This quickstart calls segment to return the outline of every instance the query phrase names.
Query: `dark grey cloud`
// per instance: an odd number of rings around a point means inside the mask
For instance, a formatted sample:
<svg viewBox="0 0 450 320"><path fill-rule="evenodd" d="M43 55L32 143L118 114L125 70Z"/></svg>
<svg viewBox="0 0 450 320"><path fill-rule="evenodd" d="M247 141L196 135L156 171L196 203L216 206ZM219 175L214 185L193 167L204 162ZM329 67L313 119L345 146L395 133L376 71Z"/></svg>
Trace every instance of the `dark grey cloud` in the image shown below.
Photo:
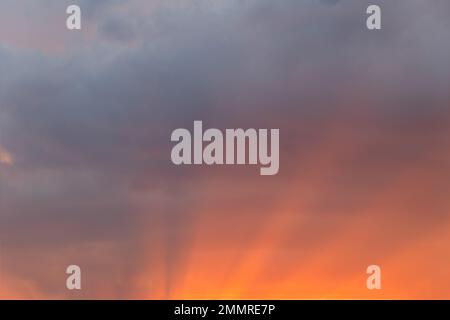
<svg viewBox="0 0 450 320"><path fill-rule="evenodd" d="M109 19L99 26L99 30L103 33L105 37L116 41L123 42L127 43L133 40L135 36L135 31L133 26L121 20L115 19Z"/></svg>
<svg viewBox="0 0 450 320"><path fill-rule="evenodd" d="M364 27L364 1L353 4L343 1L332 13L315 1L286 1L281 4L270 1L247 2L241 11L228 9L212 13L195 6L188 12L168 7L159 8L149 17L131 18L120 12L111 12L106 2L90 5L82 3L84 11L95 10L100 18L98 42L61 56L18 51L5 47L1 51L3 71L1 78L2 87L3 143L16 156L17 166L25 168L69 168L92 170L123 179L142 172L171 174L172 170L167 162L169 146L167 138L173 128L190 125L194 119L204 119L211 126L276 126L284 124L286 111L301 124L308 126L309 119L317 119L313 126L320 128L320 121L354 109L371 107L388 121L416 116L412 121L419 121L425 113L446 120L448 95L449 72L446 58L450 47L438 37L430 38L427 34L445 34L448 23L440 12L432 8L427 11L434 19L420 18L413 21L404 15L405 4L384 3L385 29L378 33L370 33ZM426 9L417 2L409 2L408 10ZM137 41L135 46L121 46L132 39ZM354 89L359 95L356 102L351 94ZM417 31L412 36L408 30ZM103 9L107 16L102 18Z"/></svg>
<svg viewBox="0 0 450 320"><path fill-rule="evenodd" d="M320 2L328 5L335 5L339 3L341 1L339 0L320 0Z"/></svg>

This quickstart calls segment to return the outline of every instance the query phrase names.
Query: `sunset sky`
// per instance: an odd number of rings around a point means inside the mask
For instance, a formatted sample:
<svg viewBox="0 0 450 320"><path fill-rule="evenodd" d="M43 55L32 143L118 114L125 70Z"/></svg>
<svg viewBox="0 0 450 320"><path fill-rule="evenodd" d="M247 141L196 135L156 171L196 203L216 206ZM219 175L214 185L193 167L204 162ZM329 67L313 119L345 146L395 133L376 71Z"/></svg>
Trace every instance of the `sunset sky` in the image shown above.
<svg viewBox="0 0 450 320"><path fill-rule="evenodd" d="M119 0L0 0L0 299L450 299L450 0ZM280 170L276 176L260 176L258 166L175 166L170 160L172 130L180 128L192 129L194 120L202 120L204 128L280 128ZM69 31L66 27L66 7L77 3L82 9L82 31ZM370 31L366 28L366 8L371 3L382 7L382 30ZM66 267L73 264L82 267L82 291L66 290ZM366 289L366 267L373 264L381 266L382 290Z"/></svg>

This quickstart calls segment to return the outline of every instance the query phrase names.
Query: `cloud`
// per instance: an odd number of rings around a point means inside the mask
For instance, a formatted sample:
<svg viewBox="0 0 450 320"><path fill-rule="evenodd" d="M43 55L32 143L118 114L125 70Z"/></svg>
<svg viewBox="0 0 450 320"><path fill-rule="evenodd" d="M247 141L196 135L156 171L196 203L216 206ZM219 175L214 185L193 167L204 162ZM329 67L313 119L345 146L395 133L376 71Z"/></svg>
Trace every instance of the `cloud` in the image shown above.
<svg viewBox="0 0 450 320"><path fill-rule="evenodd" d="M180 280L188 288L203 263L218 271L214 279L235 275L244 279L256 265L255 278L270 269L277 275L281 270L270 264L271 257L287 262L282 266L297 280L294 269L308 260L321 266L331 262L319 254L325 248L337 250L357 264L367 257L351 257L344 244L359 243L358 253L367 249L383 260L403 249L415 233L419 242L448 220L448 163L450 46L442 41L448 32L448 1L439 1L432 8L421 1L383 2L383 30L373 34L365 29L365 1L342 1L337 5L325 7L322 1L135 1L80 1L86 26L81 33L69 33L64 28L63 4L33 5L32 21L24 20L24 4L8 3L8 20L0 30L9 30L0 47L0 120L3 154L14 155L14 165L2 171L2 221L0 225L6 273L31 285L35 295L66 296L54 275L74 261L81 261L98 278L84 297L123 297L134 289L146 289L147 280L155 283L164 295L181 294ZM220 128L281 128L281 169L279 175L263 182L254 168L218 167L174 167L170 162L170 132L179 127L191 128L193 120L203 120L205 126ZM36 252L42 253L53 266L30 266L27 260L36 259ZM227 264L233 271L218 267L217 256L207 253L216 250L228 256ZM374 224L366 242L360 232L349 232L361 222L365 229ZM301 252L294 261L288 262L293 252ZM396 226L388 232L385 222ZM340 245L333 247L333 239L338 239ZM111 268L102 277L103 267Z"/></svg>
<svg viewBox="0 0 450 320"><path fill-rule="evenodd" d="M339 0L320 0L320 2L328 5L335 5L339 3L341 1Z"/></svg>
<svg viewBox="0 0 450 320"><path fill-rule="evenodd" d="M1 146L0 147L0 163L3 164L8 165L12 165L13 163L13 158L11 154L5 149Z"/></svg>

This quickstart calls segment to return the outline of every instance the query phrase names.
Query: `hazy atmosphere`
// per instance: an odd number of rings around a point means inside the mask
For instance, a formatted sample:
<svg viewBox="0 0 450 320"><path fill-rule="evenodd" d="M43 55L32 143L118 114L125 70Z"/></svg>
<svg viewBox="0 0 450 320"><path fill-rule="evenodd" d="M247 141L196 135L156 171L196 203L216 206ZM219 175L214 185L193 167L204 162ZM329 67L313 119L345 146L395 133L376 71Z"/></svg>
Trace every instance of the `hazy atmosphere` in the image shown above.
<svg viewBox="0 0 450 320"><path fill-rule="evenodd" d="M355 298L419 299L450 298L450 4L449 0L374 0L128 0L63 1L0 0L0 299L194 299L243 298L252 299ZM170 159L172 131L177 128L191 129L196 119L211 128L280 128L280 167L277 175L261 176L256 166L175 166ZM383 7L383 29L373 32L366 29L366 7L373 2ZM383 271L383 290L368 291L365 285L367 265L378 264ZM82 268L82 291L66 290L66 267L74 263ZM66 30L66 7L72 3L82 7L82 30Z"/></svg>

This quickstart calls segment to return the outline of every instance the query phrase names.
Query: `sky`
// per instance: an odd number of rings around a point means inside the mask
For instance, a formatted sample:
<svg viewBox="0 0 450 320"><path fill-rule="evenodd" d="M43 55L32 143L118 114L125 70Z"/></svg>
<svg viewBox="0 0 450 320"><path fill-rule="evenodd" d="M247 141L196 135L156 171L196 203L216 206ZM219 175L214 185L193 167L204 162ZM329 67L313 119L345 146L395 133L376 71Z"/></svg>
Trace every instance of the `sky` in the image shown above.
<svg viewBox="0 0 450 320"><path fill-rule="evenodd" d="M0 299L450 299L450 40L449 0L279 0L60 0L0 0ZM277 175L261 176L256 166L175 166L170 159L172 131L178 128L192 129L194 120L202 120L204 128L280 128L280 169ZM82 7L82 31L66 30L66 8L73 3ZM366 28L366 7L377 3L382 9L382 30L370 31ZM69 291L66 287L66 267L75 263L82 269L82 290ZM366 267L375 264L382 268L382 290L366 289Z"/></svg>

